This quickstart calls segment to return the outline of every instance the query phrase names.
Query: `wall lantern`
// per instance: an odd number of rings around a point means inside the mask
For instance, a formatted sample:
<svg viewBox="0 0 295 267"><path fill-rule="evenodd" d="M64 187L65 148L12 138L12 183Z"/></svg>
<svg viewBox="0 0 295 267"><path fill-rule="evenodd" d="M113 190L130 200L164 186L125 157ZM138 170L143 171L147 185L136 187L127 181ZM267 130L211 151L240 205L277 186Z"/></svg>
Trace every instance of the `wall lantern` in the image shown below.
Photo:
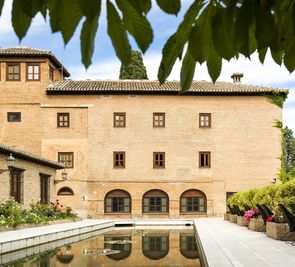
<svg viewBox="0 0 295 267"><path fill-rule="evenodd" d="M65 169L64 169L61 174L62 179L60 180L54 180L54 184L58 184L58 183L66 181L68 179L68 175Z"/></svg>
<svg viewBox="0 0 295 267"><path fill-rule="evenodd" d="M11 152L10 155L8 157L6 161L7 161L7 165L8 169L0 169L0 174L5 173L3 172L9 171L13 168L15 167L15 159L12 154Z"/></svg>

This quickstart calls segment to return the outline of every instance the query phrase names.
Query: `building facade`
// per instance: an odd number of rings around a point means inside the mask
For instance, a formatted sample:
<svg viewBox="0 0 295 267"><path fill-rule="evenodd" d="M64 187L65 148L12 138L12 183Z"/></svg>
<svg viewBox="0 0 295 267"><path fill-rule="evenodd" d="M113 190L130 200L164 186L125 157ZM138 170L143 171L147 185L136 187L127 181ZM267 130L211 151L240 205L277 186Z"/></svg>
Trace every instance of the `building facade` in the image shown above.
<svg viewBox="0 0 295 267"><path fill-rule="evenodd" d="M29 208L31 203L37 204L37 202L50 204L50 202L55 200L56 196L55 188L55 184L60 181L56 176L56 170L63 169L62 165L58 163L32 154L0 143L0 202L3 202L10 197L12 197L18 202L22 204L25 208ZM10 160L14 161L12 165L7 162Z"/></svg>
<svg viewBox="0 0 295 267"><path fill-rule="evenodd" d="M24 47L21 48L0 49L1 74L0 89L0 141L64 164L69 178L66 182L57 184L55 188L57 195L65 203L69 203L80 216L92 218L185 218L221 215L226 209L226 199L231 193L269 184L271 179L277 176L280 169L281 141L280 130L273 126L276 120L281 120L282 109L271 102L269 96L277 95L286 96L287 90L242 85L238 82L228 83L193 82L189 92L179 96L179 82L167 82L162 86L156 81L75 81L63 79L70 75L51 52Z"/></svg>

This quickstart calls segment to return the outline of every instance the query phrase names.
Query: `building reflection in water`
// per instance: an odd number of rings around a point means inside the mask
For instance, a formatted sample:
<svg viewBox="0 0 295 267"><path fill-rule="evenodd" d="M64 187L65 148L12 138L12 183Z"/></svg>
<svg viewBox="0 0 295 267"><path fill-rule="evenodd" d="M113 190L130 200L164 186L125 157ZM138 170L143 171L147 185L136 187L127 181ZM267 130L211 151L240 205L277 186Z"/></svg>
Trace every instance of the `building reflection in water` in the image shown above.
<svg viewBox="0 0 295 267"><path fill-rule="evenodd" d="M189 259L197 259L199 255L198 254L197 246L195 238L195 236L191 234L180 234L180 251L183 256Z"/></svg>
<svg viewBox="0 0 295 267"><path fill-rule="evenodd" d="M105 249L118 250L122 252L114 254L107 255L107 257L118 261L126 258L130 256L131 252L132 245L131 242L131 236L125 236L109 235L105 235L104 238L104 247Z"/></svg>
<svg viewBox="0 0 295 267"><path fill-rule="evenodd" d="M145 256L150 259L154 260L158 260L163 258L168 254L169 250L169 235L167 234L165 235L144 235L142 238L142 251Z"/></svg>

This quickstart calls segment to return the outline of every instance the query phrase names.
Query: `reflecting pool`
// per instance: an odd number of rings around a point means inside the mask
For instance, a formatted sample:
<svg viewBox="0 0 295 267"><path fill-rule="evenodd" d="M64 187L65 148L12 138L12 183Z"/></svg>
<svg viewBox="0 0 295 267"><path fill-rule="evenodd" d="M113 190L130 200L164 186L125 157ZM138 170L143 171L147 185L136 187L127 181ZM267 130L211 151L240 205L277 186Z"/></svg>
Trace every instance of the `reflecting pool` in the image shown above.
<svg viewBox="0 0 295 267"><path fill-rule="evenodd" d="M194 230L190 229L184 229L180 230L174 229L167 230L133 229L116 229L96 236L86 240L70 244L39 254L14 262L5 265L3 266L24 267L30 266L50 267L69 266L73 267L88 266L90 267L95 266L121 266L119 267L131 266L200 266L197 247L195 239Z"/></svg>

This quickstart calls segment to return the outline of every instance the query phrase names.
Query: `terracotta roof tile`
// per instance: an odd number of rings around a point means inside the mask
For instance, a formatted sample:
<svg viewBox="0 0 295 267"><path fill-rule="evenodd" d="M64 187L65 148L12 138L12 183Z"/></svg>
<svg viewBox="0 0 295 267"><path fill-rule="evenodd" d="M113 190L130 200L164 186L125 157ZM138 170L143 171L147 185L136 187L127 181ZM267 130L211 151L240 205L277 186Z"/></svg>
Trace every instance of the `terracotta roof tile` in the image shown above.
<svg viewBox="0 0 295 267"><path fill-rule="evenodd" d="M15 158L17 158L32 162L42 165L50 167L56 169L63 169L64 167L63 165L57 162L40 157L28 152L23 151L16 148L7 146L8 145L0 144L0 154L4 154L9 155L11 152Z"/></svg>
<svg viewBox="0 0 295 267"><path fill-rule="evenodd" d="M42 50L25 46L16 46L18 47L5 48L1 48L0 51L0 58L3 57L18 57L22 56L41 57L46 57L50 59L54 65L58 67L58 68L62 68L62 64L55 56L51 51L47 50ZM69 78L70 74L67 69L63 67L64 76Z"/></svg>
<svg viewBox="0 0 295 267"><path fill-rule="evenodd" d="M122 94L126 93L128 94L132 93L143 94L178 94L180 91L180 81L166 81L162 86L158 81L136 80L121 80L117 81L105 80L86 80L82 81L68 80L63 80L49 85L46 90L48 94L73 94L77 93L109 94ZM276 92L280 94L287 94L289 90L284 90L275 88L254 86L250 85L239 84L223 82L216 82L214 85L212 82L200 81L193 81L189 91L185 94L223 94L227 95L232 94L244 94L248 95L269 94Z"/></svg>

